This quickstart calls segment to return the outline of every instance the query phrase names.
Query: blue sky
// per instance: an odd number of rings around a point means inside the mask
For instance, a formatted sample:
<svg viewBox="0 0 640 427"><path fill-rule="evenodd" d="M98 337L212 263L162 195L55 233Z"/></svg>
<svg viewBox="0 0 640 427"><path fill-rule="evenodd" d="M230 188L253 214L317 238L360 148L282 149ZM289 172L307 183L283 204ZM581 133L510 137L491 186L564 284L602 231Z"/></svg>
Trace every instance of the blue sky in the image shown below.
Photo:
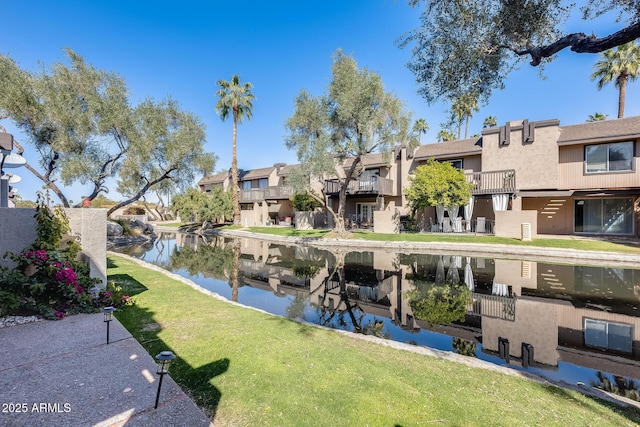
<svg viewBox="0 0 640 427"><path fill-rule="evenodd" d="M398 49L393 42L418 25L419 12L402 0L288 0L273 2L249 0L242 2L220 1L76 1L38 1L7 1L2 6L3 23L0 52L13 58L23 68L37 72L40 64L50 65L65 60L63 48L70 47L98 68L119 73L127 82L134 105L148 97L160 100L169 97L179 102L182 108L199 116L206 125L207 137L206 150L219 156L217 170L230 168L232 121L222 122L215 112L216 81L239 73L241 81L253 82L256 97L252 120L241 124L238 131L238 163L242 169L265 167L278 162L297 163L296 155L284 146L284 123L293 113L294 98L303 88L315 95L324 94L331 77L331 55L339 48L352 55L360 66L380 74L387 90L394 92L418 118L424 118L432 128L422 139L422 143L435 142L437 134L446 118L446 104L429 105L417 94L418 86L406 65L410 57L410 49ZM495 92L488 105L483 106L470 122L470 134L480 132L484 118L490 115L496 116L499 123L527 118L531 120L560 119L561 125L583 123L591 113L602 112L615 119L617 112L617 91L612 84L599 92L590 77L597 55L576 54L566 51L545 69L546 79L540 79L537 69L525 64L508 78L505 90ZM23 198L35 200L35 194L43 185L24 168L16 171L24 180L16 186ZM625 116L640 115L640 82L629 84ZM569 23L569 30L603 35L616 26L576 21ZM64 191L76 203L89 189L78 184ZM27 140L6 119L1 123L25 147ZM27 147L25 155L30 163L37 164L37 154ZM113 190L107 197L121 199Z"/></svg>

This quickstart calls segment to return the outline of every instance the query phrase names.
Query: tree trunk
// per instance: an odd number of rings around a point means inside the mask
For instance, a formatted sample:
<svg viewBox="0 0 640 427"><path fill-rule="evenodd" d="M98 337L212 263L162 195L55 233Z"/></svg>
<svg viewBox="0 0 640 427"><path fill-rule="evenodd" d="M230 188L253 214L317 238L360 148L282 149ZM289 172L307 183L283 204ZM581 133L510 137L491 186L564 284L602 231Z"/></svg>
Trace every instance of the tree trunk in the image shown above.
<svg viewBox="0 0 640 427"><path fill-rule="evenodd" d="M241 224L240 206L239 197L238 176L238 172L236 152L237 123L237 113L234 108L233 114L234 116L233 130L232 149L232 163L231 167L232 177L232 182L233 214L233 220L234 224L239 225Z"/></svg>
<svg viewBox="0 0 640 427"><path fill-rule="evenodd" d="M621 74L618 78L619 87L619 91L618 114L618 118L624 118L624 112L626 93L627 77L625 74Z"/></svg>
<svg viewBox="0 0 640 427"><path fill-rule="evenodd" d="M465 121L465 139L469 138L468 137L468 130L469 116L466 116Z"/></svg>

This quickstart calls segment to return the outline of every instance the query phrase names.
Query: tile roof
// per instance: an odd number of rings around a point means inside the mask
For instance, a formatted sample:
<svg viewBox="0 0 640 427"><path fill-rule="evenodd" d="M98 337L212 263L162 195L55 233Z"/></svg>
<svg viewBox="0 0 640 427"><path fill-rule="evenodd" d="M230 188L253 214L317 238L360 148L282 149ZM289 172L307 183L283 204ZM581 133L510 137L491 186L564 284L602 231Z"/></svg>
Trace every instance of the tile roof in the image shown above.
<svg viewBox="0 0 640 427"><path fill-rule="evenodd" d="M588 142L598 142L640 138L640 116L626 118L584 123L575 125L561 126L561 133L557 143L560 145L565 145L578 144Z"/></svg>
<svg viewBox="0 0 640 427"><path fill-rule="evenodd" d="M463 155L473 155L482 153L482 138L473 138L471 139L467 139L422 145L417 148L414 154L414 160L425 160L432 157L437 158L448 158L457 157Z"/></svg>

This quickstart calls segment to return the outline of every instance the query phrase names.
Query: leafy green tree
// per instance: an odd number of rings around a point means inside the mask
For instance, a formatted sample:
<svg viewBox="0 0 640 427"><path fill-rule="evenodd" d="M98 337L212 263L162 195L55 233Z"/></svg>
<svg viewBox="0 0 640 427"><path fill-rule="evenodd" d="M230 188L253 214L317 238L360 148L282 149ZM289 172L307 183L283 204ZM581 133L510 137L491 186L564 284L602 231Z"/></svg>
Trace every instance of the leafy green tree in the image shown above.
<svg viewBox="0 0 640 427"><path fill-rule="evenodd" d="M136 130L131 137L132 142L119 170L118 191L129 198L109 209L108 214L139 199L149 191L160 190L165 193L169 190L173 192L182 191L194 182L197 175L204 175L213 171L217 157L204 151L205 135L204 126L195 115L181 110L177 102L169 100L158 103L152 100L146 100L135 109L133 116Z"/></svg>
<svg viewBox="0 0 640 427"><path fill-rule="evenodd" d="M468 183L463 172L454 167L451 163L445 162L439 162L431 158L427 163L416 168L414 175L409 177L411 183L409 187L404 190L413 212L426 207L440 205L444 206L459 205L465 205L468 201L471 195L471 184Z"/></svg>
<svg viewBox="0 0 640 427"><path fill-rule="evenodd" d="M249 121L252 116L253 103L255 97L251 90L253 86L249 81L241 85L239 75L232 75L231 81L218 80L217 84L219 88L216 94L218 101L216 105L216 111L224 122L231 113L233 120L232 155L232 163L231 167L232 177L233 203L233 219L235 224L241 224L240 212L237 159L236 152L237 124L242 122L245 117Z"/></svg>
<svg viewBox="0 0 640 427"><path fill-rule="evenodd" d="M618 108L618 118L624 118L624 111L626 95L626 87L628 82L633 81L640 75L640 46L634 42L630 42L619 46L615 49L611 49L606 51L601 54L601 59L596 62L594 66L595 70L591 76L592 81L597 79L597 85L599 91L608 83L614 81L619 91Z"/></svg>
<svg viewBox="0 0 640 427"><path fill-rule="evenodd" d="M592 122L603 121L607 119L608 115L599 112L595 112L597 113L591 114L588 117L587 122Z"/></svg>
<svg viewBox="0 0 640 427"><path fill-rule="evenodd" d="M92 193L87 197L91 200L100 193L108 191L105 185L107 179L114 177L129 146L128 134L131 129L131 111L128 104L128 92L124 80L116 74L99 70L86 63L82 57L68 48L66 54L70 64L57 63L37 74L23 70L8 56L0 55L0 118L9 118L25 133L40 155L39 163L40 169L28 162L25 167L43 182L60 200L66 208L71 204L57 183L71 185L76 182L93 185Z"/></svg>
<svg viewBox="0 0 640 427"><path fill-rule="evenodd" d="M334 219L334 232L345 233L344 213L346 201L346 191L348 183L362 172L362 157L377 151L389 155L395 142L408 140L406 133L409 121L402 102L393 94L385 90L379 75L366 69L359 69L355 60L339 50L333 55L332 78L326 95L316 97L303 90L296 97L294 115L287 120L287 127L286 147L296 150L301 166L302 176L291 177L291 181L297 192L310 190L310 183L317 182L322 188L319 193L310 192ZM324 181L325 176L337 176L339 193L337 210L327 205Z"/></svg>
<svg viewBox="0 0 640 427"><path fill-rule="evenodd" d="M418 27L401 37L397 44L402 48L412 45L412 55L408 65L420 86L419 92L429 103L439 99L450 99L460 93L477 91L482 102L488 100L493 90L502 88L508 73L529 57L532 67L547 63L556 57L558 52L566 48L577 53L599 53L634 40L640 36L640 2L636 0L588 0L580 5L557 0L508 1L498 0L451 1L447 0L407 0L410 5L420 7L420 23ZM599 37L579 32L568 34L564 31L565 22L579 13L584 20L607 19L611 22L626 21L628 25L616 32ZM589 22L584 25L591 31Z"/></svg>
<svg viewBox="0 0 640 427"><path fill-rule="evenodd" d="M292 204L295 211L312 211L321 206L317 200L307 193L296 193L292 198Z"/></svg>
<svg viewBox="0 0 640 427"><path fill-rule="evenodd" d="M176 195L172 200L172 204L170 210L175 214L180 216L183 220L187 221L191 220L196 221L208 221L214 223L222 223L228 218L232 218L233 212L233 204L231 192L225 191L220 187L215 186L210 195L194 188L189 188L184 194Z"/></svg>
<svg viewBox="0 0 640 427"><path fill-rule="evenodd" d="M422 118L416 120L413 127L413 131L418 134L418 142L421 143L421 135L426 134L426 133L429 129L429 127L426 121Z"/></svg>
<svg viewBox="0 0 640 427"><path fill-rule="evenodd" d="M231 191L224 191L221 186L214 186L203 209L202 209L200 213L203 218L213 223L223 223L233 218L233 199Z"/></svg>

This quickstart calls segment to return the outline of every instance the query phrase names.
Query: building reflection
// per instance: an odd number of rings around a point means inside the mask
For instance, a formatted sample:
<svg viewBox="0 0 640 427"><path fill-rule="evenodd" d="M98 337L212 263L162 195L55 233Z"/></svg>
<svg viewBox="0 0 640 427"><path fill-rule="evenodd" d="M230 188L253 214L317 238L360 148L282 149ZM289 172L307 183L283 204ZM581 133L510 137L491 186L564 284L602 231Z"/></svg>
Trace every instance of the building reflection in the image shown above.
<svg viewBox="0 0 640 427"><path fill-rule="evenodd" d="M523 260L478 258L461 255L407 254L380 250L339 253L307 246L290 246L252 239L239 239L238 287L248 286L267 291L278 297L292 297L288 315L332 327L394 337L385 323L414 334L426 330L448 335L454 340L461 339L483 354L508 359L511 364L554 370L563 362L630 378L640 378L640 270L617 268L554 264ZM409 303L410 293L422 282L438 283L443 280L457 280L466 284L471 292L471 301L464 322L431 326L414 316ZM188 260L173 264L177 268L198 265L203 275L221 280L233 286L233 265L229 265L228 253L232 239L176 234L172 257L176 257L184 250L190 251ZM193 262L193 257L207 257L207 262ZM310 309L316 316L308 315Z"/></svg>

